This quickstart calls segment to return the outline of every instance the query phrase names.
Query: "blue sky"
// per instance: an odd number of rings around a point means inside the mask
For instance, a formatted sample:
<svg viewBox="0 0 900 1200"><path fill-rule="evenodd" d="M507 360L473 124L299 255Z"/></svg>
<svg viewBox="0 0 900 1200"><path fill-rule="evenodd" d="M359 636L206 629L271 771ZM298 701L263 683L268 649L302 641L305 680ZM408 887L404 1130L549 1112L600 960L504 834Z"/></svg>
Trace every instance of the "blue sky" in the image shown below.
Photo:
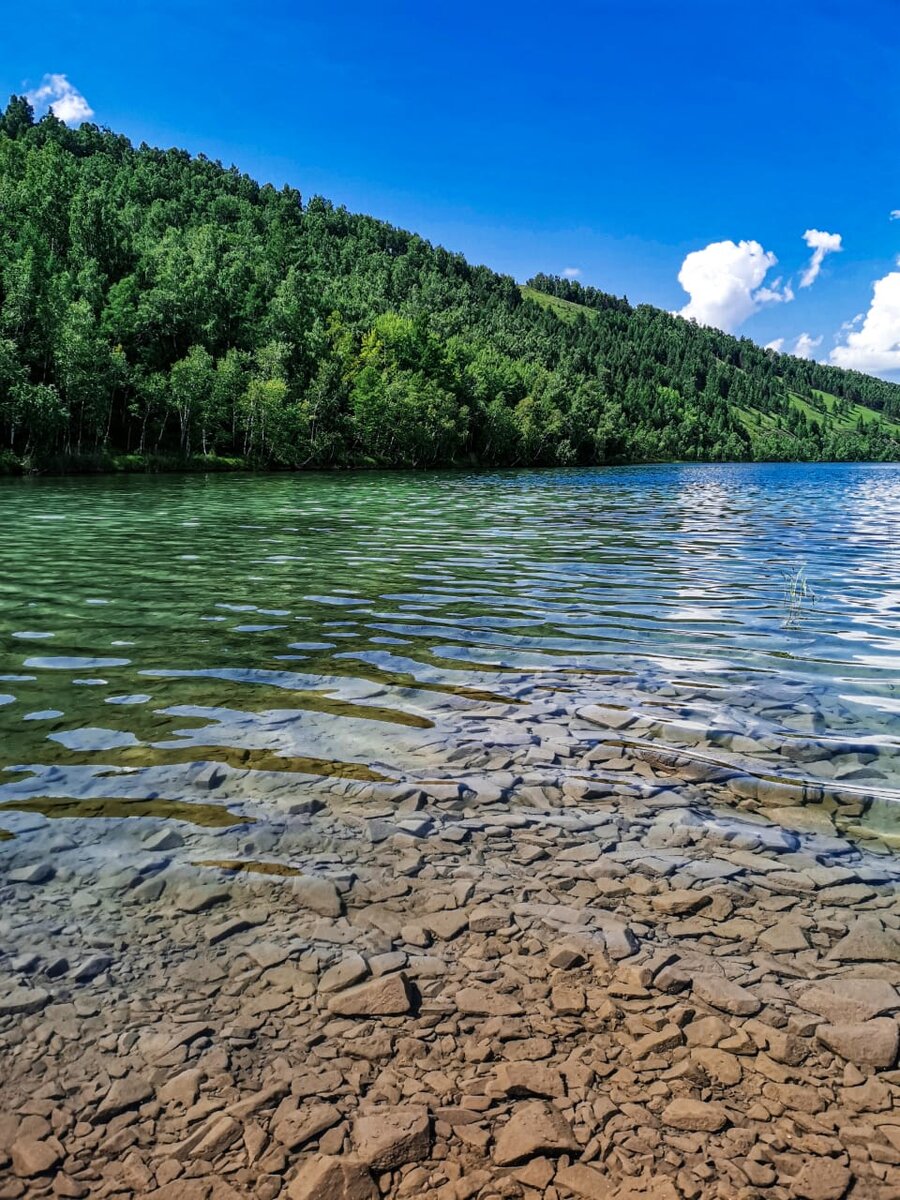
<svg viewBox="0 0 900 1200"><path fill-rule="evenodd" d="M204 152L274 183L287 183L392 221L522 280L538 271L578 270L581 281L739 331L757 340L900 378L900 219L889 218L900 206L900 4L895 0L736 3L731 0L572 0L560 5L459 0L455 3L241 3L163 0L72 4L45 0L7 14L0 50L0 90L40 92L44 75L61 75L42 96L76 121L86 105L96 121L140 141ZM816 277L801 287L816 245L826 250Z"/></svg>

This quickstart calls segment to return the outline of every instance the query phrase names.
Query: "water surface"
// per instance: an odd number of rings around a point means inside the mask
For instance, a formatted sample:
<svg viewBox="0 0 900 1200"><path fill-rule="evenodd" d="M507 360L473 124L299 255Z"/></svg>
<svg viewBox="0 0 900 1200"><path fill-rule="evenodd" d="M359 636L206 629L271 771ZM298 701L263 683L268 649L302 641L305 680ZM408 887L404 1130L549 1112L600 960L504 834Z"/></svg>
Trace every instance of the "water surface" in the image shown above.
<svg viewBox="0 0 900 1200"><path fill-rule="evenodd" d="M900 466L851 464L683 466L557 471L6 480L0 483L0 824L15 832L17 812L72 818L155 814L181 820L195 803L198 823L215 823L214 798L246 813L287 802L324 779L354 786L465 779L508 786L512 760L554 787L598 740L621 745L626 776L642 754L669 750L758 779L783 782L816 799L860 797L873 829L889 835L900 788ZM601 706L599 724L582 719L586 706Z"/></svg>

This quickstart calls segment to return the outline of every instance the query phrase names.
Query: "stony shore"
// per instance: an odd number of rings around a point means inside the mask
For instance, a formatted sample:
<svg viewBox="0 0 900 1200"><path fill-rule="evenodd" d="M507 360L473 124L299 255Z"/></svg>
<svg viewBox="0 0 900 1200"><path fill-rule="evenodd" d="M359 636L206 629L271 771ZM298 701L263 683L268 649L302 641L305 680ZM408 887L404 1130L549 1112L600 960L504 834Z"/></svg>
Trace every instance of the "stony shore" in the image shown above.
<svg viewBox="0 0 900 1200"><path fill-rule="evenodd" d="M220 829L151 817L70 822L23 817L0 849L0 1197L153 1197L175 1200L363 1200L433 1197L437 1200L895 1200L900 1193L900 860L883 845L847 837L835 804L766 801L764 786L675 763L627 760L606 745L579 757L550 739L537 746L527 740L491 768L396 785L330 779L293 785L253 823L247 805ZM208 769L210 802L222 793L224 776Z"/></svg>

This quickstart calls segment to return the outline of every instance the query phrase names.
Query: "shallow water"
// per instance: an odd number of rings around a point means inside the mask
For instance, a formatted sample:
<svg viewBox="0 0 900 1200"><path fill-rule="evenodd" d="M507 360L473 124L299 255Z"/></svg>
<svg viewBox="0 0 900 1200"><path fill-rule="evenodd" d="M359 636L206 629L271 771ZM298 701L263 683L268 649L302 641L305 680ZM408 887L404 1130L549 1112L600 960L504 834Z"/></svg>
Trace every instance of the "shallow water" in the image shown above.
<svg viewBox="0 0 900 1200"><path fill-rule="evenodd" d="M685 466L535 472L175 477L7 481L0 483L0 826L13 832L36 813L73 819L147 814L183 818L194 804L198 824L261 813L327 781L330 786L466 779L506 786L510 756L553 787L600 740L622 747L613 769L629 776L642 756L670 750L758 779L782 782L816 803L863 799L863 827L892 838L900 792L900 466L854 464Z"/></svg>

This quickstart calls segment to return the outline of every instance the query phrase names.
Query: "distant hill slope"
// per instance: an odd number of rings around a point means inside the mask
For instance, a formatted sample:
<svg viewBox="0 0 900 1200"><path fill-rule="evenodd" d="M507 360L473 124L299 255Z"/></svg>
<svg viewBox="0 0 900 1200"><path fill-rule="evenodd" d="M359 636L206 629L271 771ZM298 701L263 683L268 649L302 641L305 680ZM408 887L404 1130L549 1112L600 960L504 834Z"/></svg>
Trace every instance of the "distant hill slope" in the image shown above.
<svg viewBox="0 0 900 1200"><path fill-rule="evenodd" d="M126 139L88 124L71 130L49 115L36 124L25 99L14 97L0 119L0 466L9 469L92 469L190 463L290 468L340 465L571 464L678 459L872 459L900 457L900 386L773 353L755 345L566 280L539 275L525 286L383 222L267 185L186 151L133 147Z"/></svg>

